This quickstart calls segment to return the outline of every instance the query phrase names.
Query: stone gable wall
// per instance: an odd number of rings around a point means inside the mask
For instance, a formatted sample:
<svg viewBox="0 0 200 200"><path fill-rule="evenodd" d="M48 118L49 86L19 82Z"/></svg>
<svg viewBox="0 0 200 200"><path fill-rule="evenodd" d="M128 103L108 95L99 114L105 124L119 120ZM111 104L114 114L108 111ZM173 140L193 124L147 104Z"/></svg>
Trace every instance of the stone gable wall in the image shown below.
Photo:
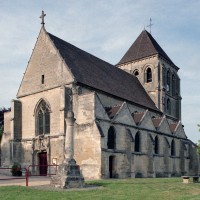
<svg viewBox="0 0 200 200"><path fill-rule="evenodd" d="M54 46L46 33L42 28L34 49L26 70L21 84L17 95L19 97L27 95L32 94L60 86L70 83L74 80L69 70L64 62L61 58L58 52ZM42 75L44 75L44 82L42 85Z"/></svg>

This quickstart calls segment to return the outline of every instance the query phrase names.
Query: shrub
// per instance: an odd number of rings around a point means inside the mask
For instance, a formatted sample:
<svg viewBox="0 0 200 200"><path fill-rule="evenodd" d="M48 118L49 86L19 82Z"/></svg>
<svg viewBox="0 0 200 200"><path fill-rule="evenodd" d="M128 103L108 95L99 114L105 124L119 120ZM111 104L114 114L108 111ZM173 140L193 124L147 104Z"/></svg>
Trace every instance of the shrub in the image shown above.
<svg viewBox="0 0 200 200"><path fill-rule="evenodd" d="M20 164L15 162L12 167L11 172L13 176L22 176L21 165Z"/></svg>

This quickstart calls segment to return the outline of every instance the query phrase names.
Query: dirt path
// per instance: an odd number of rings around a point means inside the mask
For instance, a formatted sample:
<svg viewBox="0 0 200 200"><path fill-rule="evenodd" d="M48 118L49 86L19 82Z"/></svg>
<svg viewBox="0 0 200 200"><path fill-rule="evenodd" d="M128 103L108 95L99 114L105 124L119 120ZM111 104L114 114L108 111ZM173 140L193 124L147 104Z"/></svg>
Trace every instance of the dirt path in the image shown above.
<svg viewBox="0 0 200 200"><path fill-rule="evenodd" d="M26 180L24 176L20 177L16 177L3 175L0 174L0 186L6 186L17 185L26 186ZM28 184L30 186L45 185L50 184L50 177L46 176L48 177L34 176L36 177L29 177ZM3 179L5 180L2 180Z"/></svg>

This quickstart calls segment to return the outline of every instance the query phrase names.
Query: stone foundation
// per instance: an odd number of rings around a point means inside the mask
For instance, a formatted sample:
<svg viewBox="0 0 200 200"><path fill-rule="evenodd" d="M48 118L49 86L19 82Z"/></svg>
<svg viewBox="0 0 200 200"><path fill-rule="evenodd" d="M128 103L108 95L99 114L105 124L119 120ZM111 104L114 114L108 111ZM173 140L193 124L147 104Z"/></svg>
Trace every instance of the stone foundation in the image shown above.
<svg viewBox="0 0 200 200"><path fill-rule="evenodd" d="M57 188L67 189L68 188L82 188L84 185L84 179L81 173L80 168L76 163L77 162L73 159L72 159L67 162L63 162L58 168L57 174L51 178L50 184Z"/></svg>

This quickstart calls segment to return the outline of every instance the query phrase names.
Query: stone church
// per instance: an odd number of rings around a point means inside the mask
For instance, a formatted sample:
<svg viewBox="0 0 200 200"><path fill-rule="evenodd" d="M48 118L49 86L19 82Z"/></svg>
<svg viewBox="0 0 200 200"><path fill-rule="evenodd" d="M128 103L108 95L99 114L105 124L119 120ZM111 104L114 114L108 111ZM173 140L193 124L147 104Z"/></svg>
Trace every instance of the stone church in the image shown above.
<svg viewBox="0 0 200 200"><path fill-rule="evenodd" d="M64 158L65 139L68 126L66 123L67 111L72 110L76 119L74 126L74 157L80 167L85 178L91 179L141 177L169 177L198 173L198 156L196 152L196 146L187 138L181 122L181 102L179 69L168 56L148 31L144 29L116 66L106 62L47 32L42 21L42 26L23 78L17 94L17 100L11 100L11 111L4 113L4 131L1 143L1 166L10 166L16 161L23 166L34 165L44 165L61 164ZM37 173L44 174L44 167L36 167Z"/></svg>

